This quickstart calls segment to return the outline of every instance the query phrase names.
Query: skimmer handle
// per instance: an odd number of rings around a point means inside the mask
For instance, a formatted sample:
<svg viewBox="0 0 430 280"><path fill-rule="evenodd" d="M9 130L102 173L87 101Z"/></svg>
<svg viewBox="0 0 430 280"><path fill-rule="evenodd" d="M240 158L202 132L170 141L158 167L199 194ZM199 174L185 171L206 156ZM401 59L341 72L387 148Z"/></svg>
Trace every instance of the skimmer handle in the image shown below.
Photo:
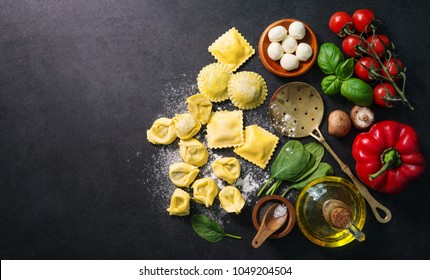
<svg viewBox="0 0 430 280"><path fill-rule="evenodd" d="M391 211L383 205L376 200L369 192L366 186L361 183L354 175L351 171L349 167L339 158L332 148L328 144L318 128L316 128L310 135L321 143L329 152L338 163L344 173L347 174L369 205L374 215L378 222L382 223L386 223L390 221L392 217Z"/></svg>

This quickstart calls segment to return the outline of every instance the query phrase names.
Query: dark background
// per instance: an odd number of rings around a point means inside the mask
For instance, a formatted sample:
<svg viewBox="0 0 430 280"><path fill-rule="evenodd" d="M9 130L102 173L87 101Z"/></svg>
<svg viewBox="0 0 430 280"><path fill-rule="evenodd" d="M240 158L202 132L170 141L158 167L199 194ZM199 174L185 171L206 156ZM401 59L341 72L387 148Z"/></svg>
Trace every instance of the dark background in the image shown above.
<svg viewBox="0 0 430 280"><path fill-rule="evenodd" d="M410 111L402 104L388 110L374 106L378 120L393 119L413 126L420 135L422 152L429 159L430 152L429 135L429 56L428 1L131 1L23 1L0 0L0 259L426 259L430 257L429 225L430 204L429 171L402 193L392 196L370 192L393 212L393 220L387 224L379 224L370 212L364 229L368 239L363 243L353 242L344 247L333 249L322 248L308 241L296 227L287 238L269 241L256 251L249 246L255 232L251 222L252 203L246 206L242 214L223 216L226 231L244 236L242 241L227 239L213 245L197 237L190 227L190 217L170 217L165 210L169 202L150 194L158 183L152 167L160 148L146 141L146 131L155 119L161 116L166 87L179 87L187 79L194 79L202 67L214 61L206 48L219 36L233 26L241 32L256 50L259 38L266 26L280 18L295 18L310 24L321 43L330 41L340 45L340 40L328 30L328 21L332 13L342 9L352 14L357 8L371 8L384 24L382 29L396 45L396 50L408 68L407 94L416 111ZM340 96L324 96L325 116L320 127L330 144L353 170L351 145L357 131L342 139L327 137L327 113L340 107L348 112L353 105ZM290 81L304 81L318 88L323 75L316 65L306 75L293 79L285 79L274 76L264 68L256 54L238 70L256 71L266 79L270 95L281 85ZM267 124L267 101L253 113L263 115ZM337 175L345 177L331 157L327 154L324 160L333 164ZM159 170L160 174L167 176L167 170ZM185 96L176 102L184 102Z"/></svg>

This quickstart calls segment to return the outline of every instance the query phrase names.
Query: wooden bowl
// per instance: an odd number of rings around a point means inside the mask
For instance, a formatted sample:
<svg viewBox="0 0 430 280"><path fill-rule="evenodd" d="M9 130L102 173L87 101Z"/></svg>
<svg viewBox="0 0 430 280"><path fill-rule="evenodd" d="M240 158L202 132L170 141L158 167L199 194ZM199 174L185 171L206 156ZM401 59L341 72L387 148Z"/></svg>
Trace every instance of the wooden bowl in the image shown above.
<svg viewBox="0 0 430 280"><path fill-rule="evenodd" d="M265 67L271 72L276 75L287 78L299 76L304 74L312 67L316 60L318 52L318 44L316 36L312 29L305 23L301 21L304 25L306 30L306 35L302 40L298 40L298 43L303 42L309 44L313 50L313 54L311 58L304 62L300 61L300 64L298 68L291 71L288 71L282 68L279 61L274 61L268 56L267 49L271 42L268 37L269 30L278 25L284 26L287 30L290 24L295 21L300 21L295 19L286 18L277 21L271 24L265 29L260 38L258 48L260 59Z"/></svg>
<svg viewBox="0 0 430 280"><path fill-rule="evenodd" d="M252 216L252 221L254 226L257 231L259 230L262 218L267 210L272 204L276 203L283 204L287 207L288 215L286 223L278 230L268 237L274 239L281 238L285 236L290 233L294 226L296 222L296 218L295 209L291 202L285 198L281 196L277 195L269 195L271 196L266 196L261 199L257 201L253 209Z"/></svg>

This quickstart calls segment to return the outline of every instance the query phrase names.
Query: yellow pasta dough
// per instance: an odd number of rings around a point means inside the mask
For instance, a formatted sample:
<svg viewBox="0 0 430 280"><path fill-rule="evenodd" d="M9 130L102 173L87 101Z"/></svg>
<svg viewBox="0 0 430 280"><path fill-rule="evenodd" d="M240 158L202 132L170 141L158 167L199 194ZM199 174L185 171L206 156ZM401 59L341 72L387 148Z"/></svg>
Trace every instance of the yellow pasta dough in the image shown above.
<svg viewBox="0 0 430 280"><path fill-rule="evenodd" d="M196 94L191 96L187 98L188 110L190 114L197 118L200 122L203 125L207 123L210 117L212 109L212 105L211 101L207 98L206 99L205 95L200 93L201 94Z"/></svg>
<svg viewBox="0 0 430 280"><path fill-rule="evenodd" d="M233 147L241 145L244 143L243 120L243 111L239 110L234 111L221 111L213 112L209 121L206 128L207 133L208 147L211 148L222 148Z"/></svg>
<svg viewBox="0 0 430 280"><path fill-rule="evenodd" d="M199 73L197 79L197 83L199 91L212 102L220 102L228 99L227 89L229 80L231 75L231 71L224 65L220 63L213 63L204 67Z"/></svg>
<svg viewBox="0 0 430 280"><path fill-rule="evenodd" d="M175 128L174 124L172 120L168 118L158 118L153 124L149 130L147 130L147 140L152 143L155 144L161 144L165 145L170 144L175 141L177 137Z"/></svg>
<svg viewBox="0 0 430 280"><path fill-rule="evenodd" d="M232 186L225 186L219 193L219 199L222 207L226 212L239 214L242 209L244 206L245 202L242 195L238 189L236 187Z"/></svg>
<svg viewBox="0 0 430 280"><path fill-rule="evenodd" d="M170 204L169 208L166 210L170 213L168 214L171 215L182 216L189 215L190 209L190 195L185 191L181 189L177 188L173 193L171 197Z"/></svg>
<svg viewBox="0 0 430 280"><path fill-rule="evenodd" d="M216 41L209 46L208 51L221 63L225 65L232 71L234 71L255 53L255 51L245 38L241 35L237 29L233 27L225 33L219 37Z"/></svg>
<svg viewBox="0 0 430 280"><path fill-rule="evenodd" d="M181 139L189 139L195 135L200 131L201 125L200 121L189 113L184 113L186 114L180 114L175 116L172 120L174 124L177 136Z"/></svg>
<svg viewBox="0 0 430 280"><path fill-rule="evenodd" d="M189 139L185 140L180 140L179 145L181 158L187 163L198 167L203 165L207 163L208 159L208 152L206 148L201 142L194 138Z"/></svg>
<svg viewBox="0 0 430 280"><path fill-rule="evenodd" d="M210 178L204 178L196 180L192 185L193 191L193 199L197 202L203 204L207 207L209 207L212 205L215 198L218 193L218 189L214 180Z"/></svg>
<svg viewBox="0 0 430 280"><path fill-rule="evenodd" d="M254 72L245 71L243 72L239 72L233 75L230 79L228 86L228 95L233 104L237 107L244 110L249 109L253 109L263 104L267 96L267 86L265 80L258 74Z"/></svg>
<svg viewBox="0 0 430 280"><path fill-rule="evenodd" d="M179 187L189 187L192 182L194 181L197 176L199 172L199 169L195 166L188 164L184 162L180 162L170 165L169 170L169 177L173 184L174 184Z"/></svg>
<svg viewBox="0 0 430 280"><path fill-rule="evenodd" d="M245 127L245 143L241 146L237 147L233 150L236 154L240 156L263 169L264 169L272 156L273 153L279 140L279 138L271 133L262 128L257 125L253 125Z"/></svg>
<svg viewBox="0 0 430 280"><path fill-rule="evenodd" d="M224 158L216 159L212 164L212 169L215 175L219 178L225 181L230 184L232 184L238 177L239 179L241 169L240 166L239 160L233 157L222 157Z"/></svg>

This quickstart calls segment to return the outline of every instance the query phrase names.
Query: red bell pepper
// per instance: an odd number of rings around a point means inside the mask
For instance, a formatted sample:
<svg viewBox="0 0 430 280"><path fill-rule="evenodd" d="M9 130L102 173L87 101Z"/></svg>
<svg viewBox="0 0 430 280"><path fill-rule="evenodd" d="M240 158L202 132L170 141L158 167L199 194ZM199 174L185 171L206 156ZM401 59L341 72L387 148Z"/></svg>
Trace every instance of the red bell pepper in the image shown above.
<svg viewBox="0 0 430 280"><path fill-rule="evenodd" d="M395 121L383 121L373 125L369 132L361 133L356 137L353 143L352 150L353 157L356 161L356 171L359 178L368 186L380 192L392 194L397 193L405 189L408 183L423 174L426 165L425 158L420 152L418 135L412 127Z"/></svg>

